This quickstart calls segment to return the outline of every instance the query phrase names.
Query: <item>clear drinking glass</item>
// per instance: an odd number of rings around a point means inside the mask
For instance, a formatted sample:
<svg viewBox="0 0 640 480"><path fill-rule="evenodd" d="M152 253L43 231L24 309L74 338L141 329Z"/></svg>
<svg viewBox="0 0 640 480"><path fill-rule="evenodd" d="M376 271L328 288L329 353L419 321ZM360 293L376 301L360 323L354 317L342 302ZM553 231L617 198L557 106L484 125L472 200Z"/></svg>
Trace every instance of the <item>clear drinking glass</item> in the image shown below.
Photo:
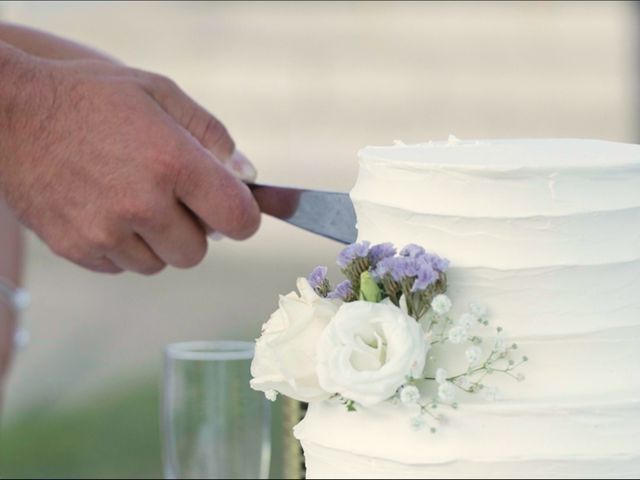
<svg viewBox="0 0 640 480"><path fill-rule="evenodd" d="M250 478L268 478L270 459L270 404L261 393L252 390L249 385L250 377L250 365L254 351L254 343L230 341L215 342L192 342L167 345L165 355L163 405L163 437L165 476L170 479L181 478L225 478L229 479Z"/></svg>

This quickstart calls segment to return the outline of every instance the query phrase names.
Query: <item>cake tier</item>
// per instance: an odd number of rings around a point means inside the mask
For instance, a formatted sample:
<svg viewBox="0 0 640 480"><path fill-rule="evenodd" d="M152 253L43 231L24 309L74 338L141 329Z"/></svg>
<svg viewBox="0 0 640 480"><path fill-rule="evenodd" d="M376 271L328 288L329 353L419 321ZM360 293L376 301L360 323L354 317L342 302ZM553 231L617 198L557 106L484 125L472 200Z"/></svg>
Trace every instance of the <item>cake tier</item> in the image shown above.
<svg viewBox="0 0 640 480"><path fill-rule="evenodd" d="M304 446L309 478L635 478L640 470L640 323L640 146L588 140L530 140L461 142L454 139L449 142L365 148L360 153L360 175L351 195L358 215L359 239L374 242L417 243L452 260L448 293L454 301L454 317L462 313L470 302L487 303L493 326L500 325L530 360L523 368L527 378L523 384L495 374L488 383L501 386L502 399L488 403L474 396L460 399L460 410L445 409L447 420L435 434L410 429L410 419L417 413L404 406L387 404L350 413L342 406L327 402L313 405L295 433ZM449 371L466 369L466 364L454 365L450 354L433 349L427 366L432 371L446 364Z"/></svg>
<svg viewBox="0 0 640 480"><path fill-rule="evenodd" d="M526 140L456 141L385 147L366 147L359 154L361 160L358 181L352 192L354 199L431 215L510 218L537 216L557 216L640 207L640 145L591 140L553 139Z"/></svg>
<svg viewBox="0 0 640 480"><path fill-rule="evenodd" d="M515 356L520 352L530 360L518 369L527 379L520 383L511 377L497 373L486 378L486 383L499 388L499 399L528 402L564 402L589 401L593 398L607 397L625 400L640 397L640 375L637 370L640 363L640 327L604 331L590 334L570 335L560 335L548 338L510 338L517 343L519 349ZM427 376L434 377L437 367L445 367L448 372L456 374L465 372L468 366L464 354L465 346L457 347L449 344L444 351L434 348L431 352L426 372ZM466 397L460 397L461 402L467 401ZM438 393L426 392L434 396ZM485 350L490 350L490 344Z"/></svg>
<svg viewBox="0 0 640 480"><path fill-rule="evenodd" d="M442 410L448 419L434 435L427 428L415 431L409 423L415 413L408 407L386 404L373 408L349 412L341 405L327 402L311 405L305 418L295 429L295 434L304 446L308 478L636 478L640 467L640 400L617 401L613 398L584 404L526 403L465 404L458 410Z"/></svg>
<svg viewBox="0 0 640 480"><path fill-rule="evenodd" d="M558 335L592 333L610 329L640 326L640 261L586 266L560 266L529 269L501 270L486 268L458 268L454 266L449 272L449 294L456 299L457 307L464 309L471 302L481 301L489 305L492 322L502 326L514 337L542 337Z"/></svg>
<svg viewBox="0 0 640 480"><path fill-rule="evenodd" d="M633 367L640 359L640 165L640 146L588 140L502 140L479 142L445 142L387 147L367 147L360 152L360 174L351 195L358 215L359 238L375 243L391 241L400 246L413 242L452 260L448 293L454 301L454 317L464 312L470 302L487 303L492 324L503 327L509 340L518 343L531 361L526 367L527 382L519 385L508 378L491 381L500 385L505 399L528 401L549 399L582 400L607 394L625 399L640 395L640 375L634 375ZM449 362L435 351L431 363L432 370Z"/></svg>
<svg viewBox="0 0 640 480"><path fill-rule="evenodd" d="M499 269L521 269L551 266L596 265L634 261L640 259L640 208L586 213L563 216L499 217L466 217L420 213L413 210L393 208L360 200L354 196L360 236L374 242L392 239L399 244L420 243L430 250L452 259L456 266L467 267L483 266Z"/></svg>

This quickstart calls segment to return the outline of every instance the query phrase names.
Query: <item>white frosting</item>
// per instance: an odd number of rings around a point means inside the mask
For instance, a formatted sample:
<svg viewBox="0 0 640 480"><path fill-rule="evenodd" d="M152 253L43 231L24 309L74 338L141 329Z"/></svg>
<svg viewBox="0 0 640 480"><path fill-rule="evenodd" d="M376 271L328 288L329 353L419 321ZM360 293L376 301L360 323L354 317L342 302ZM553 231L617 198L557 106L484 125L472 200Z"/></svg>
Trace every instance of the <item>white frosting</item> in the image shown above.
<svg viewBox="0 0 640 480"><path fill-rule="evenodd" d="M415 145L398 145L390 147L368 147L360 151L360 173L352 195L355 202L363 201L433 215L458 215L468 217L516 218L543 215L547 216L626 209L640 206L640 146L594 140L548 139L544 140L522 140L466 141L453 145L448 142L437 142Z"/></svg>
<svg viewBox="0 0 640 480"><path fill-rule="evenodd" d="M326 403L314 404L295 432L305 448L309 478L574 478L587 477L634 478L640 471L640 215L640 146L589 140L530 140L462 141L450 138L448 142L364 148L360 153L360 173L352 194L358 217L359 239L375 242L417 243L452 260L449 292L459 313L473 300L489 304L493 323L500 326L531 360L523 371L528 379L522 383L498 377L491 381L503 390L501 400L488 404L474 397L461 399L461 410L446 412L449 419L435 435L410 429L411 412L397 405L386 404L349 414L342 406ZM434 349L435 363L447 360Z"/></svg>
<svg viewBox="0 0 640 480"><path fill-rule="evenodd" d="M640 469L640 418L638 414L639 399L625 402L572 403L466 404L457 411L446 412L450 420L433 435L427 430L413 431L406 420L413 414L409 408L398 405L383 404L375 408L348 413L341 404L320 403L311 405L306 417L295 429L295 435L302 441L306 457L308 478L350 478L357 471L357 478L537 478L536 472L546 478L594 478L592 469L595 465L603 478L634 478Z"/></svg>

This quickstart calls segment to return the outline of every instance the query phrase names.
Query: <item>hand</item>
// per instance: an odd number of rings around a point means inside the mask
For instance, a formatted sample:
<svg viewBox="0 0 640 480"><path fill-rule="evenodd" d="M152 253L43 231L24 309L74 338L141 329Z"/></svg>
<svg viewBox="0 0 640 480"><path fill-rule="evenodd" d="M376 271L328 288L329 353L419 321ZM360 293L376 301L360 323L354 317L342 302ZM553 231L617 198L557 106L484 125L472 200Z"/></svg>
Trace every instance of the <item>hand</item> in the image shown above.
<svg viewBox="0 0 640 480"><path fill-rule="evenodd" d="M206 230L211 229L235 239L244 239L255 232L259 225L260 213L251 192L235 175L251 179L255 172L246 159L236 151L234 143L222 124L187 96L171 81L164 77L103 61L50 61L24 55L8 67L13 81L2 80L9 91L0 97L0 191L24 224L37 233L55 253L94 271L115 273L126 270L147 274L157 273L167 264L182 268L194 266L202 260L207 250Z"/></svg>

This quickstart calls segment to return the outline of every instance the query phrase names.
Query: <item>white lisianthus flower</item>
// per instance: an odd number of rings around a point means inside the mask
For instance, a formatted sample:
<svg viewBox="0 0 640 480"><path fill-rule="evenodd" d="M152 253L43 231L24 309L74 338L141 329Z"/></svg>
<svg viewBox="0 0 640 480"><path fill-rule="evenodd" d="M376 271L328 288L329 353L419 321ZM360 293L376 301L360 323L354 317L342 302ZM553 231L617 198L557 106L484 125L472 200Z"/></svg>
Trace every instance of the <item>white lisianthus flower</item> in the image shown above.
<svg viewBox="0 0 640 480"><path fill-rule="evenodd" d="M482 303L479 303L473 302L469 304L469 308L472 314L476 316L477 318L482 320L485 319L488 313L488 309L486 305Z"/></svg>
<svg viewBox="0 0 640 480"><path fill-rule="evenodd" d="M255 354L251 367L251 387L257 390L266 392L275 391L299 401L310 402L327 399L331 395L320 387L316 371L317 363L316 347L318 339L338 310L340 302L335 300L328 300L319 296L304 278L298 278L297 285L300 295L293 292L280 298L279 308L263 326L262 336L257 340Z"/></svg>
<svg viewBox="0 0 640 480"><path fill-rule="evenodd" d="M461 315L457 323L462 327L468 332L475 326L478 324L478 317L469 313L465 313Z"/></svg>
<svg viewBox="0 0 640 480"><path fill-rule="evenodd" d="M440 400L446 403L453 403L455 400L455 386L450 382L444 382L439 386L438 391L438 396Z"/></svg>
<svg viewBox="0 0 640 480"><path fill-rule="evenodd" d="M438 368L435 375L436 382L439 384L442 384L446 382L448 377L448 372L443 368Z"/></svg>
<svg viewBox="0 0 640 480"><path fill-rule="evenodd" d="M419 390L416 386L412 385L406 385L401 389L400 394L400 399L403 404L408 405L412 405L417 404L421 396Z"/></svg>
<svg viewBox="0 0 640 480"><path fill-rule="evenodd" d="M450 299L446 294L440 294L433 298L431 305L434 312L438 315L446 315L450 311L452 307L452 303Z"/></svg>
<svg viewBox="0 0 640 480"><path fill-rule="evenodd" d="M450 329L448 336L449 341L454 344L460 344L467 340L468 336L468 330L461 326L455 326Z"/></svg>
<svg viewBox="0 0 640 480"><path fill-rule="evenodd" d="M424 334L417 321L387 300L380 303L357 301L343 304L319 339L317 350L318 354L318 376L321 387L326 391L339 394L364 406L372 406L392 397L400 386L405 383L407 377L417 378L422 375L429 347L424 340Z"/></svg>
<svg viewBox="0 0 640 480"><path fill-rule="evenodd" d="M471 366L475 366L479 364L482 356L482 349L477 346L471 346L465 351L465 355L468 362Z"/></svg>

